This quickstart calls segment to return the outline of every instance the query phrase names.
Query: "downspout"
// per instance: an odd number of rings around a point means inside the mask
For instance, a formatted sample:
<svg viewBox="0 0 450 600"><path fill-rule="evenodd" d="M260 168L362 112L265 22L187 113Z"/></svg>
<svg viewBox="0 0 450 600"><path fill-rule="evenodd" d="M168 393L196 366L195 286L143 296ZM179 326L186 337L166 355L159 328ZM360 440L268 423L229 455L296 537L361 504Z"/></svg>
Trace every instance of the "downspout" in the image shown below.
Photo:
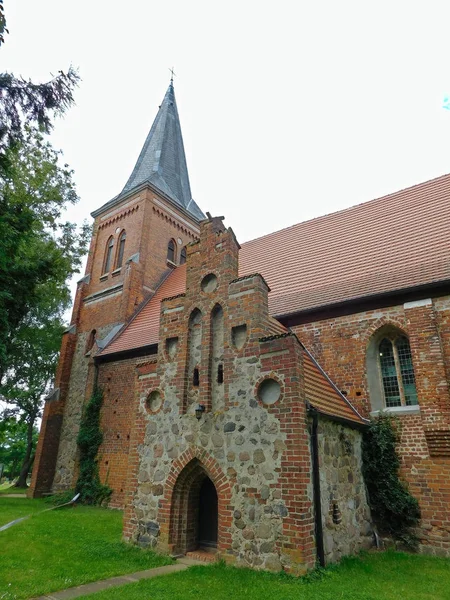
<svg viewBox="0 0 450 600"><path fill-rule="evenodd" d="M311 448L312 460L313 490L315 529L317 559L321 567L325 567L325 558L323 537L322 514L320 482L319 457L318 436L318 412L309 404L309 412L312 417Z"/></svg>

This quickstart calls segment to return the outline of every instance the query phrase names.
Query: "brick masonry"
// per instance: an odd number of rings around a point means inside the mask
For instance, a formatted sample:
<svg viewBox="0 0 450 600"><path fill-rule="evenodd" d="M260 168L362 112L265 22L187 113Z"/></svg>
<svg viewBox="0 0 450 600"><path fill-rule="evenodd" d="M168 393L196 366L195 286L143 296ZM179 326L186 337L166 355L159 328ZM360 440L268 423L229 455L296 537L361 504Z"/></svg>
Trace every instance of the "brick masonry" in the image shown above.
<svg viewBox="0 0 450 600"><path fill-rule="evenodd" d="M364 415L368 416L377 403L374 391L368 386L368 351L372 338L383 328L391 328L404 332L409 339L413 361L420 408L415 413L397 412L401 425L401 441L399 447L402 463L401 473L411 492L419 501L422 513L422 520L419 532L424 552L450 555L450 462L447 441L450 437L450 399L448 386L450 362L450 296L433 299L327 319L296 326L295 331L304 344L309 348L331 378L350 400Z"/></svg>

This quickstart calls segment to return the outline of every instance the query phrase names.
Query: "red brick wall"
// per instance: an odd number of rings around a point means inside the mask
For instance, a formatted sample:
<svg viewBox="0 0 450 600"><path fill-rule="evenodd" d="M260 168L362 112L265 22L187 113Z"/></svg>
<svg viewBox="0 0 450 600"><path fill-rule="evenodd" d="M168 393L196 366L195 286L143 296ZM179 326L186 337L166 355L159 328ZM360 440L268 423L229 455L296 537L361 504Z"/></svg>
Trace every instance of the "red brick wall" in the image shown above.
<svg viewBox="0 0 450 600"><path fill-rule="evenodd" d="M418 498L422 512L422 526L421 535L427 552L450 553L450 486L449 482L450 456L431 456L427 436L432 436L436 431L445 436L448 431L450 398L448 383L450 364L450 298L442 298L431 303L423 302L385 308L313 322L293 327L299 338L312 353L340 390L346 392L348 399L367 417L371 409L366 368L366 352L372 336L383 326L390 324L404 331L409 338L421 411L417 414L400 415L402 430L401 442L399 448L402 459L402 475L408 483L411 491Z"/></svg>

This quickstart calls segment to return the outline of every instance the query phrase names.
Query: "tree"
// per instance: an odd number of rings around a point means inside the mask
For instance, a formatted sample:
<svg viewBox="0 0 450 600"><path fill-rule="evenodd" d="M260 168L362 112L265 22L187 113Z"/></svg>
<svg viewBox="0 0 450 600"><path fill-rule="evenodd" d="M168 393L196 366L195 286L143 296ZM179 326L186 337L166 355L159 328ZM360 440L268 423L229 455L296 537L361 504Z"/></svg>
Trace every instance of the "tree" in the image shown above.
<svg viewBox="0 0 450 600"><path fill-rule="evenodd" d="M52 118L63 114L74 103L73 90L78 84L80 79L77 71L70 67L67 73L61 71L48 82L37 84L9 73L0 73L0 174L9 167L7 150L24 140L26 128L31 125L37 126L43 133L49 133L52 128ZM4 33L9 31L6 28L6 21L3 4L3 0L0 0L0 48L4 41Z"/></svg>
<svg viewBox="0 0 450 600"><path fill-rule="evenodd" d="M11 480L16 478L19 475L24 456L26 452L27 442L27 425L13 417L7 417L0 415L2 418L0 422L0 464L4 465L3 475L7 477ZM36 447L38 432L36 426L33 431L33 447ZM35 457L33 453L31 460Z"/></svg>
<svg viewBox="0 0 450 600"><path fill-rule="evenodd" d="M0 392L11 406L5 416L14 416L27 425L27 446L18 485L24 488L33 452L33 429L40 414L44 396L48 393L55 370L63 326L62 315L71 302L67 278L78 271L90 236L90 228L86 223L79 229L72 223L62 221L62 212L68 203L75 203L78 199L68 165L60 166L60 156L36 129L27 129L23 143L13 145L7 152L10 167L0 183Z"/></svg>
<svg viewBox="0 0 450 600"><path fill-rule="evenodd" d="M53 295L53 291L59 292L55 287L43 284L40 289L42 296L37 304L22 321L14 336L9 359L9 369L1 390L4 397L10 406L4 410L4 417L14 418L25 427L26 437L24 452L21 458L21 465L19 477L16 486L22 488L27 486L26 482L33 458L35 446L34 432L37 419L42 416L42 407L45 396L49 393L57 363L59 347L64 328L60 315L61 306L65 305L58 297Z"/></svg>
<svg viewBox="0 0 450 600"><path fill-rule="evenodd" d="M0 179L0 383L12 365L9 358L16 340L16 333L22 321L31 310L33 314L39 313L43 284L52 289L62 307L67 307L70 301L70 293L65 280L79 270L90 234L90 227L85 223L79 231L73 223L62 221L62 213L66 205L76 203L78 199L72 178L72 171L59 165L60 156L36 129L27 129L25 140L7 151L10 168L7 175Z"/></svg>

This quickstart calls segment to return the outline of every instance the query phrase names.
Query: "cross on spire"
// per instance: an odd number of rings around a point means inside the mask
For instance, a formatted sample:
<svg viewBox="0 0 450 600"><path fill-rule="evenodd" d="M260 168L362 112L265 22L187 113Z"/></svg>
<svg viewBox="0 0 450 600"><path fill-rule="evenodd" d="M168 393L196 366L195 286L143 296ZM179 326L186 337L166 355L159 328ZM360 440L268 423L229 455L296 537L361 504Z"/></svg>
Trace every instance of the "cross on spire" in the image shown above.
<svg viewBox="0 0 450 600"><path fill-rule="evenodd" d="M172 85L173 83L173 77L177 75L175 74L174 70L174 67L170 68L169 67L169 71L171 72L171 79L170 81Z"/></svg>

